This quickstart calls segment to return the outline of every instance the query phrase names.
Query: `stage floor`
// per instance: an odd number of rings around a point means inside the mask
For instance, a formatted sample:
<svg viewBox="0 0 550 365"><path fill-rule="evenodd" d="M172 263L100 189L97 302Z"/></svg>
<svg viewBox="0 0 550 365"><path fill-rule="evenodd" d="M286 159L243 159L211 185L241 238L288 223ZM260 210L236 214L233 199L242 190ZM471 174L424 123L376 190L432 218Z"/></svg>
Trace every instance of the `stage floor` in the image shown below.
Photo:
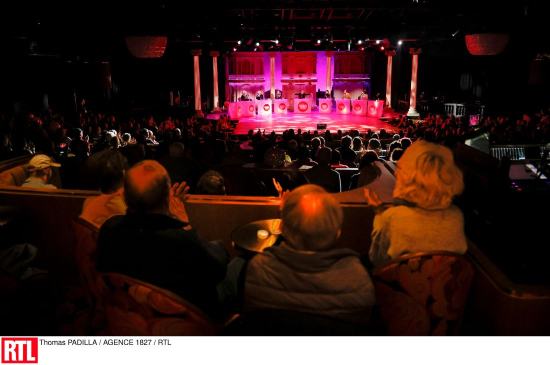
<svg viewBox="0 0 550 365"><path fill-rule="evenodd" d="M346 131L358 129L360 133L364 133L369 129L377 132L381 129L385 129L391 133L400 131L384 121L393 117L393 114L384 114L382 118L351 115L352 114L345 115L333 113L329 114L323 114L313 110L311 114L297 114L290 112L287 114L274 114L270 116L259 116L240 118L233 135L246 135L250 129L257 131L257 129L265 130L266 134L275 131L275 133L280 134L284 131L293 128L296 132L299 128L304 132L317 130L317 124L326 124L326 129L331 131L331 133L335 133L339 130Z"/></svg>

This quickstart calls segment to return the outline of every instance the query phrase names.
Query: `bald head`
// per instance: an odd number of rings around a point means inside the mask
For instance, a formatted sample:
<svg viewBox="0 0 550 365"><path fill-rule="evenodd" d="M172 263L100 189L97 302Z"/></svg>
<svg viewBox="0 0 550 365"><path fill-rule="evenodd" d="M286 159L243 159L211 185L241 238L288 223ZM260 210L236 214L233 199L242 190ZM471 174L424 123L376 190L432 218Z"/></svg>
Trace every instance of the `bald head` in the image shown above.
<svg viewBox="0 0 550 365"><path fill-rule="evenodd" d="M166 169L157 162L152 160L145 160L136 164L126 173L124 181L124 197L129 210L138 213L164 213L168 211L168 204L170 189L170 180Z"/></svg>
<svg viewBox="0 0 550 365"><path fill-rule="evenodd" d="M338 202L322 188L316 185L307 184L295 189L289 195L285 200L282 211L283 235L287 241L288 245L297 250L314 251L320 251L327 250L332 248L339 235L343 219L343 212Z"/></svg>

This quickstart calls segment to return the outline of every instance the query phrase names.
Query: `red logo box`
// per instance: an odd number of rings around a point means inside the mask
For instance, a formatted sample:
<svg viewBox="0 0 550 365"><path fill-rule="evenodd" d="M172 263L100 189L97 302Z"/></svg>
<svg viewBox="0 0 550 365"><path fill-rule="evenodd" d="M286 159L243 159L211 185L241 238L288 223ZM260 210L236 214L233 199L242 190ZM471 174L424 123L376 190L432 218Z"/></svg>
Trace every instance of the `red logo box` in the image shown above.
<svg viewBox="0 0 550 365"><path fill-rule="evenodd" d="M302 112L303 112L307 111L309 106L308 107L308 103L304 102L300 102L298 105L298 109Z"/></svg>
<svg viewBox="0 0 550 365"><path fill-rule="evenodd" d="M22 338L2 338L2 355L1 362L9 364L38 363L38 338Z"/></svg>

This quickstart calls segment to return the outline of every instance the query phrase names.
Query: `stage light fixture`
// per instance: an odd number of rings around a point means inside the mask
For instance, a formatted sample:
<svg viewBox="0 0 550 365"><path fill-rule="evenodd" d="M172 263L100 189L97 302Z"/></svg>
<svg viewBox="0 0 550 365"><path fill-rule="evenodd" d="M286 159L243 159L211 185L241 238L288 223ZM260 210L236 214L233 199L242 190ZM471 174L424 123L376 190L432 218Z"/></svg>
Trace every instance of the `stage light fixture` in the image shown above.
<svg viewBox="0 0 550 365"><path fill-rule="evenodd" d="M398 45L402 45L403 41L401 40L399 40L398 43Z"/></svg>
<svg viewBox="0 0 550 365"><path fill-rule="evenodd" d="M358 44L362 44L362 40L358 40Z"/></svg>
<svg viewBox="0 0 550 365"><path fill-rule="evenodd" d="M235 48L233 48L234 53L236 51L238 50Z"/></svg>
<svg viewBox="0 0 550 365"><path fill-rule="evenodd" d="M376 44L380 44L380 40L376 40Z"/></svg>
<svg viewBox="0 0 550 365"><path fill-rule="evenodd" d="M240 40L236 43L239 45L241 45L242 41Z"/></svg>
<svg viewBox="0 0 550 365"><path fill-rule="evenodd" d="M258 42L256 42L256 46L259 46L261 44Z"/></svg>
<svg viewBox="0 0 550 365"><path fill-rule="evenodd" d="M381 51L384 51L385 49L384 45L383 47L382 45L380 48Z"/></svg>
<svg viewBox="0 0 550 365"><path fill-rule="evenodd" d="M321 42L321 41L319 38L317 41L317 44L320 44Z"/></svg>

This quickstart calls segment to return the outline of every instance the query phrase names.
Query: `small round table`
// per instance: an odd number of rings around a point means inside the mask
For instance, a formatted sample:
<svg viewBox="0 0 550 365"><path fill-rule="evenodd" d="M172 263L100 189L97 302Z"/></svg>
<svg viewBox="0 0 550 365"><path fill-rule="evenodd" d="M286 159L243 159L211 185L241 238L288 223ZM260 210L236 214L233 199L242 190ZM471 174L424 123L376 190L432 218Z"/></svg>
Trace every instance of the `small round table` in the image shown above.
<svg viewBox="0 0 550 365"><path fill-rule="evenodd" d="M280 230L280 219L270 219L264 220L256 221L242 225L233 230L231 237L233 247L243 251L256 252L262 252L265 248L270 247L274 244L281 233ZM268 234L266 238L260 238L257 232L261 230L265 230Z"/></svg>

